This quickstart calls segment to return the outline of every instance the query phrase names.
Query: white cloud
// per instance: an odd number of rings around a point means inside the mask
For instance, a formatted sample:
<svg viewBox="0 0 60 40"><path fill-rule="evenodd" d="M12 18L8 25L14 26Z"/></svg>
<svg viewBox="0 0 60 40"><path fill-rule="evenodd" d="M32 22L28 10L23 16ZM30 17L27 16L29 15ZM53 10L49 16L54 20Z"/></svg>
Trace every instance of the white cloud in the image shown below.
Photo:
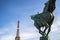
<svg viewBox="0 0 60 40"><path fill-rule="evenodd" d="M16 30L17 25L13 22L9 22L11 23L6 24L2 30L1 28L0 35L3 35L1 36L0 37L1 37L0 40L14 40L15 38L15 36L14 36L16 33L15 34ZM28 28L29 29L25 28L24 30L26 29L29 31L23 31L20 33L21 39L22 40L27 40L33 38L38 37L39 34L36 32L35 33L35 29L33 27L31 28L32 27ZM26 25L24 26L26 27ZM38 34L38 35L37 36L37 34Z"/></svg>
<svg viewBox="0 0 60 40"><path fill-rule="evenodd" d="M0 36L1 37L0 40L15 40L15 36L16 32L17 23L13 22L9 22L11 23L7 23L3 29L0 29L0 35L3 34L5 35ZM33 26L34 27L30 27L31 23L30 25L28 25L29 27L26 27L27 25L28 24L24 25L22 26L21 24L22 27L20 27L21 32L20 30L20 34L21 40L26 40L34 38L36 38L40 37L40 34L39 34L37 29ZM60 19L58 18L59 19L55 20L52 26L52 28L51 32L53 33L57 32L60 33L58 30L60 30L59 25L60 27ZM21 30L21 28L23 28L23 30ZM6 35L6 33L7 33L7 34Z"/></svg>
<svg viewBox="0 0 60 40"><path fill-rule="evenodd" d="M0 40L14 40L14 35L5 35L1 37Z"/></svg>
<svg viewBox="0 0 60 40"><path fill-rule="evenodd" d="M40 37L38 36L39 34L35 32L36 33L34 33L25 32L21 34L21 40L27 40L33 38Z"/></svg>
<svg viewBox="0 0 60 40"><path fill-rule="evenodd" d="M51 27L52 27L51 30L52 28L51 32L58 32L59 29L60 31L60 26L59 28L60 24L60 18L57 17ZM56 19L57 19L57 20L56 21Z"/></svg>

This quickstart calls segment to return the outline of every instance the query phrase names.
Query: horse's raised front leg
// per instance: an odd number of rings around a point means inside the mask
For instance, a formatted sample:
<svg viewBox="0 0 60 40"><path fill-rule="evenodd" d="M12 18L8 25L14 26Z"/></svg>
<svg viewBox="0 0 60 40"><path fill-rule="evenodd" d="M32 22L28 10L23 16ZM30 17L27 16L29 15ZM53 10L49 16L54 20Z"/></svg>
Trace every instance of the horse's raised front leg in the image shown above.
<svg viewBox="0 0 60 40"><path fill-rule="evenodd" d="M35 26L38 30L41 35L42 33L42 32L40 28L42 27L40 26L35 22L34 24Z"/></svg>
<svg viewBox="0 0 60 40"><path fill-rule="evenodd" d="M45 33L42 31L41 30L41 26L39 32L42 36L45 36L47 34Z"/></svg>
<svg viewBox="0 0 60 40"><path fill-rule="evenodd" d="M44 34L46 32L47 28L46 26L45 29L43 32Z"/></svg>
<svg viewBox="0 0 60 40"><path fill-rule="evenodd" d="M50 25L46 36L48 36L48 35L51 30L51 26Z"/></svg>

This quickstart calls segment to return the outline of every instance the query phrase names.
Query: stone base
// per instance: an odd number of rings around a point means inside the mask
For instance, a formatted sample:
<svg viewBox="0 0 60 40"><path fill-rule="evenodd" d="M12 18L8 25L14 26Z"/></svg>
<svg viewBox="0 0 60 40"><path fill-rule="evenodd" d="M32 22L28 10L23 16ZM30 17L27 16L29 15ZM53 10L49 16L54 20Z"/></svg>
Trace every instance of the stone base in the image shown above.
<svg viewBox="0 0 60 40"><path fill-rule="evenodd" d="M44 36L40 37L40 40L50 40L49 37L42 37Z"/></svg>

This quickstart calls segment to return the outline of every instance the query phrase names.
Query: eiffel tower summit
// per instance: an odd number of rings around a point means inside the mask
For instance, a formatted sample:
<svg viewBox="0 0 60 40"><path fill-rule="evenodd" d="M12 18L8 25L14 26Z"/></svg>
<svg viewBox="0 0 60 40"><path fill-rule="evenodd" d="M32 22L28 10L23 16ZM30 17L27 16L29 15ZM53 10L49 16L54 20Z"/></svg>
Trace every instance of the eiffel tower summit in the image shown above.
<svg viewBox="0 0 60 40"><path fill-rule="evenodd" d="M20 22L18 19L18 23L17 30L15 40L20 40L19 32L20 24L19 26Z"/></svg>

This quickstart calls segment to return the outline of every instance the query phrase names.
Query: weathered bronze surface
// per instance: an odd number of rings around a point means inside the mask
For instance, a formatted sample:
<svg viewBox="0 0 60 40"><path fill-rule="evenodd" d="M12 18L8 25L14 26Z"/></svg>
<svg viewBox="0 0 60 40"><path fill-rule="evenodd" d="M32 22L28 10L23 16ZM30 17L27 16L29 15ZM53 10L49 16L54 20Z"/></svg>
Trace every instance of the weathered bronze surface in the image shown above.
<svg viewBox="0 0 60 40"><path fill-rule="evenodd" d="M34 24L37 29L38 29L40 34L41 34L44 39L45 36L45 38L49 36L48 35L51 30L51 26L53 23L54 17L53 12L55 9L55 4L56 0L49 0L49 1L45 3L45 6L42 13L37 13L39 14L33 15L32 14L31 19L34 20ZM42 31L41 28L45 28L44 27L46 28ZM47 28L48 30L46 34L46 32ZM40 39L41 40L43 38ZM47 39L46 38L46 40L47 40Z"/></svg>

